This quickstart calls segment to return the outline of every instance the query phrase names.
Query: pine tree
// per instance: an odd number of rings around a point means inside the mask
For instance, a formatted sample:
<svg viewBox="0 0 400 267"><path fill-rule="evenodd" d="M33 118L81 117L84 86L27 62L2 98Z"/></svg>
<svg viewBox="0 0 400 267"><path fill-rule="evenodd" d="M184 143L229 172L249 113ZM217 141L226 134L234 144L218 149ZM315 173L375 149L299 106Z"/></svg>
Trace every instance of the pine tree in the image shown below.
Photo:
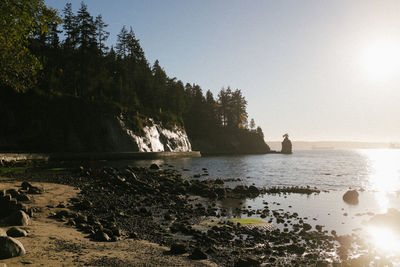
<svg viewBox="0 0 400 267"><path fill-rule="evenodd" d="M252 118L250 121L250 125L249 125L251 130L252 130L256 127L254 119Z"/></svg>
<svg viewBox="0 0 400 267"><path fill-rule="evenodd" d="M124 25L117 36L116 52L119 57L124 58L125 58L128 53L128 48L127 44L128 40L128 33L126 28L125 25Z"/></svg>
<svg viewBox="0 0 400 267"><path fill-rule="evenodd" d="M109 26L107 25L109 24L105 24L102 18L102 15L98 15L95 20L96 32L96 36L97 40L98 48L101 53L105 53L108 48L108 47L105 46L105 42L108 38L109 36L109 32L108 32L104 29Z"/></svg>
<svg viewBox="0 0 400 267"><path fill-rule="evenodd" d="M63 10L64 15L63 22L63 27L65 31L66 37L65 42L64 42L66 47L74 49L76 45L77 39L77 20L72 10L72 4L68 2Z"/></svg>
<svg viewBox="0 0 400 267"><path fill-rule="evenodd" d="M97 47L96 34L96 26L94 22L93 18L89 13L87 9L87 5L82 2L80 8L77 13L76 19L78 36L77 37L77 42L80 49L83 50L93 49L93 48Z"/></svg>

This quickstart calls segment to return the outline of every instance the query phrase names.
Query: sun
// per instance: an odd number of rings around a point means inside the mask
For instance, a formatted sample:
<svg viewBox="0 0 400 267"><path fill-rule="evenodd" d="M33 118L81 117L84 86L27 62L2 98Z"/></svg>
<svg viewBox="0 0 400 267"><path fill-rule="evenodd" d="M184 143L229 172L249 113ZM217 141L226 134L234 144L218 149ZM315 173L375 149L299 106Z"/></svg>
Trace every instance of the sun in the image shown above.
<svg viewBox="0 0 400 267"><path fill-rule="evenodd" d="M399 74L400 68L400 44L398 43L386 41L382 41L380 42L376 42L369 45L364 49L363 54L363 60L362 64L370 78L381 80L387 80L394 76Z"/></svg>

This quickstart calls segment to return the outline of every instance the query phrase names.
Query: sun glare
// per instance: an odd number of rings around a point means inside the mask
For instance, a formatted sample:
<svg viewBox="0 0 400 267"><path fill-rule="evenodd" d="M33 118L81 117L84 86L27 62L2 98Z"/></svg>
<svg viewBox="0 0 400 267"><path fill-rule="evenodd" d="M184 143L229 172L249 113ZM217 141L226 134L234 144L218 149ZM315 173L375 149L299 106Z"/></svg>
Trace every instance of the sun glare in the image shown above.
<svg viewBox="0 0 400 267"><path fill-rule="evenodd" d="M392 77L398 74L400 69L400 45L393 42L377 42L372 44L371 44L364 50L362 63L368 74L370 78L381 80L387 80Z"/></svg>
<svg viewBox="0 0 400 267"><path fill-rule="evenodd" d="M367 226L367 232L371 238L372 243L373 243L376 248L383 251L395 253L399 253L400 251L400 239L397 233L388 228L377 227L373 226L369 226L368 228Z"/></svg>

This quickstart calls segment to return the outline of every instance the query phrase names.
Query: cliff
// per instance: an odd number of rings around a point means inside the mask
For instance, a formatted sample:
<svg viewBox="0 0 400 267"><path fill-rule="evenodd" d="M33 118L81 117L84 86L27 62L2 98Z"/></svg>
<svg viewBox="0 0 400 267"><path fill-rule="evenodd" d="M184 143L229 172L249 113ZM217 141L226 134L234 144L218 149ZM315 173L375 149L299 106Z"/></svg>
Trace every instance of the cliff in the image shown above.
<svg viewBox="0 0 400 267"><path fill-rule="evenodd" d="M187 134L184 128L174 125L166 127L161 123L149 118L142 117L135 112L129 111L115 104L105 102L91 101L70 96L45 96L34 93L20 94L12 92L0 92L0 112L1 116L0 135L0 151L7 152L164 152L186 152L194 150L200 151L204 154L256 154L267 153L271 150L259 133L242 129L221 129L212 132L204 131L191 132Z"/></svg>
<svg viewBox="0 0 400 267"><path fill-rule="evenodd" d="M140 117L126 113L116 105L89 101L78 98L64 96L60 97L46 97L33 94L19 94L11 93L0 98L0 113L2 118L0 129L0 151L54 152L123 152L127 151L148 152L157 152L164 151L175 152L191 151L191 145L185 130L177 126L166 128L150 119Z"/></svg>

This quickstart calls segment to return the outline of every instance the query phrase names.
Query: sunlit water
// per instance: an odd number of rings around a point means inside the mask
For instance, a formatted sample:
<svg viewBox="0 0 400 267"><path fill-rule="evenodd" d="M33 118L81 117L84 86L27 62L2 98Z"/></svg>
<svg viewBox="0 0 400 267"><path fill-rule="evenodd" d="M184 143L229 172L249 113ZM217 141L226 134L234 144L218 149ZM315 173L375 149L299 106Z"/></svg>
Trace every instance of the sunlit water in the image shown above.
<svg viewBox="0 0 400 267"><path fill-rule="evenodd" d="M271 210L280 210L296 212L306 221L312 225L323 225L326 230L334 230L339 234L355 233L363 237L376 249L388 255L400 255L400 227L393 227L393 224L374 226L369 224L370 219L376 214L386 213L391 207L400 211L400 198L398 194L400 190L400 150L392 149L373 149L367 150L296 151L291 155L270 154L264 155L226 156L195 158L158 160L152 162L160 164L167 164L178 170L183 171L184 175L192 179L241 178L243 184L261 186L310 186L329 191L314 195L305 195L293 194L285 196L281 195L268 195L246 200L226 200L218 203L229 211L230 216L246 218L246 214L235 214L235 209L251 206L252 209L261 209L265 206L262 202L267 202ZM359 205L347 205L342 199L344 193L348 188L363 189L359 194ZM134 161L135 165L149 166L150 161ZM206 167L209 175L198 178L192 178L196 174L204 174ZM277 224L277 228L283 228L281 224Z"/></svg>

